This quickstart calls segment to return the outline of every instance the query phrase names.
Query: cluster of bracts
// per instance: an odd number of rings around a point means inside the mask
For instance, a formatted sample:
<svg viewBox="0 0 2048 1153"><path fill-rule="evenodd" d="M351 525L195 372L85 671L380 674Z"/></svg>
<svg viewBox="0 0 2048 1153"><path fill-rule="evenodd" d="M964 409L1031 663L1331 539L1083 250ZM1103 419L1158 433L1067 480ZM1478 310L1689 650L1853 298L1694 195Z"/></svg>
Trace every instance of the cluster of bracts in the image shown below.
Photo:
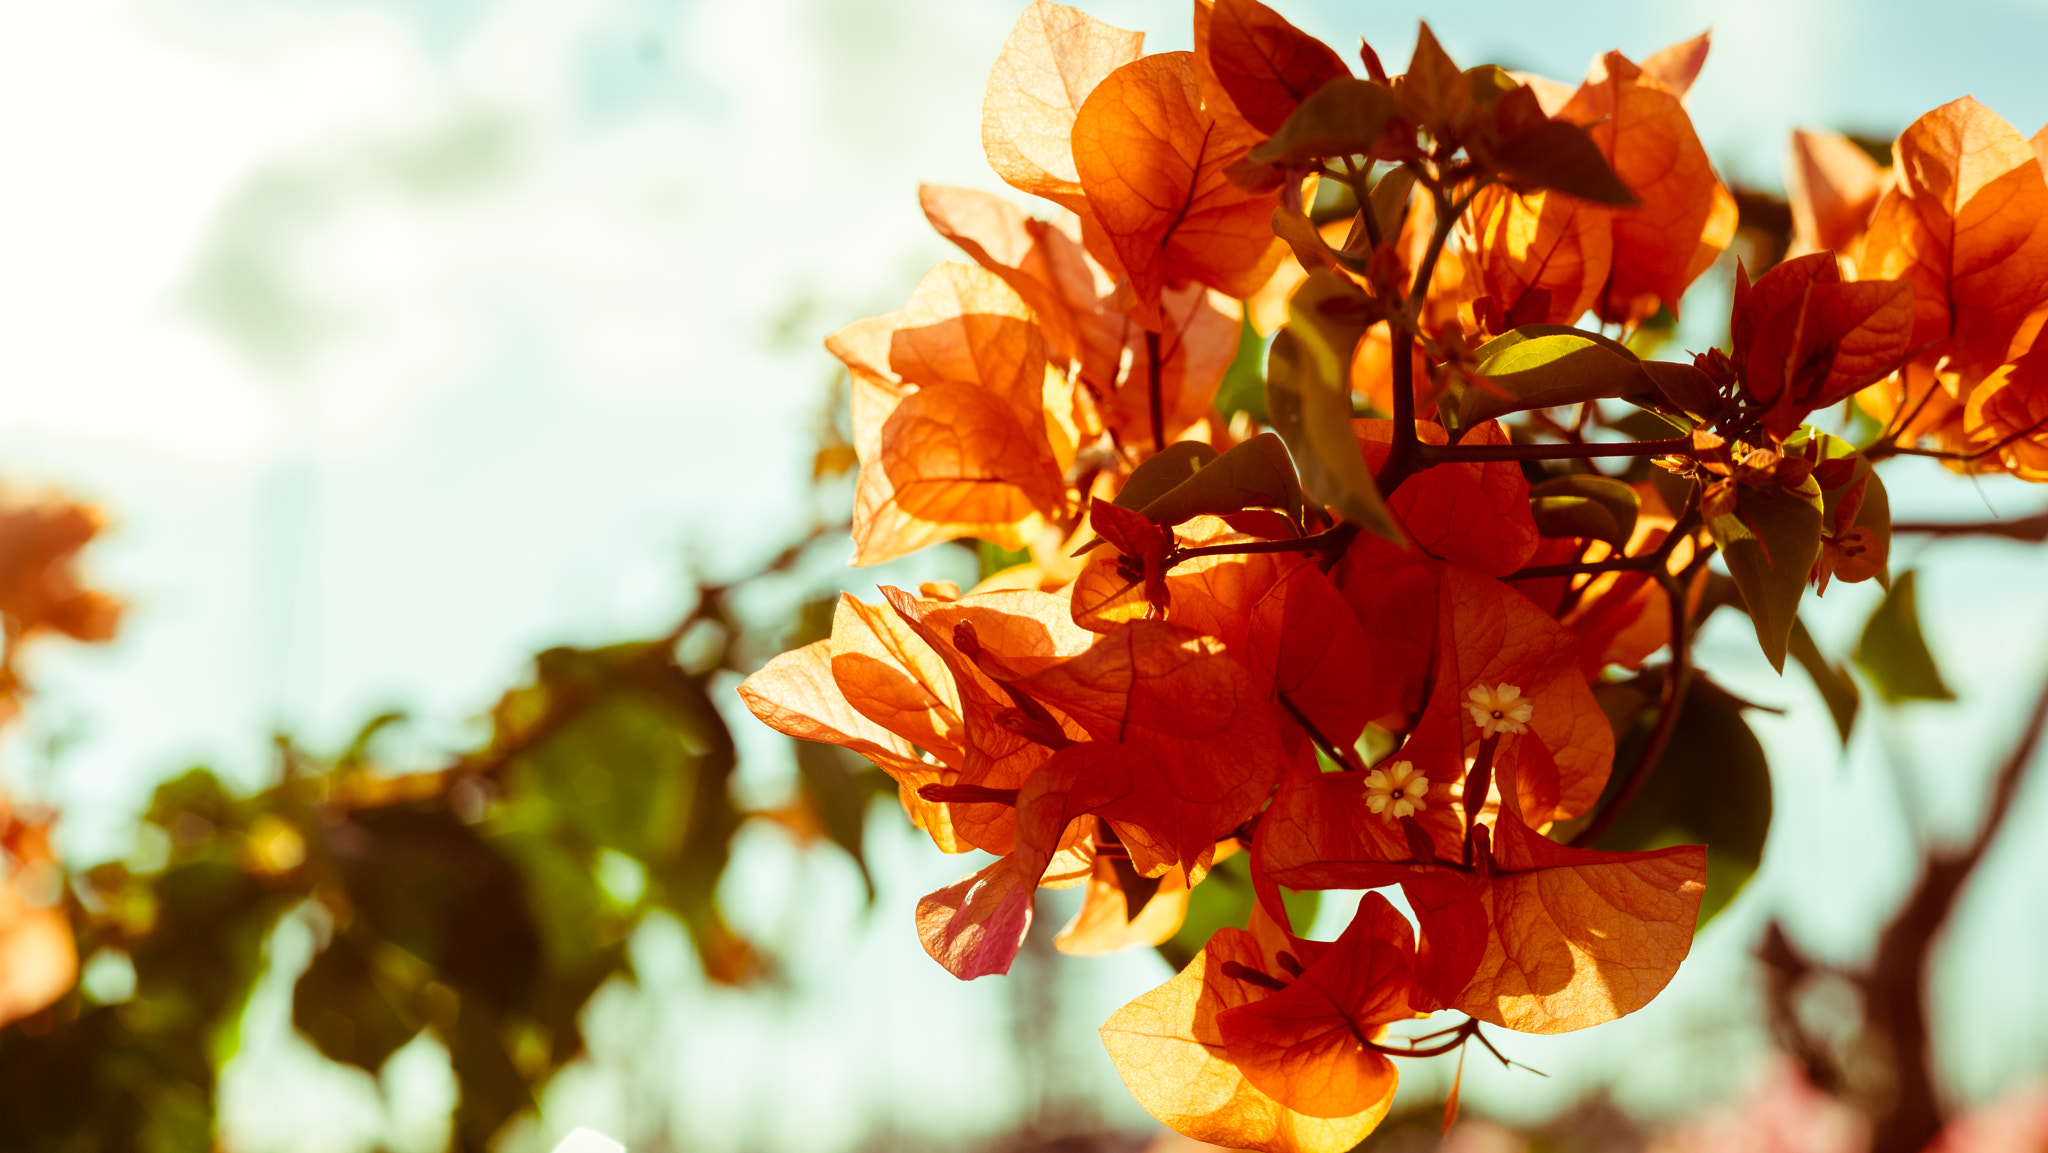
<svg viewBox="0 0 2048 1153"><path fill-rule="evenodd" d="M1699 846L1624 853L1587 849L1615 757L1615 730L1592 688L1668 649L1666 714L1686 678L1681 642L1720 551L1767 654L1778 664L1808 583L1884 578L1890 521L1872 462L1907 451L2048 478L2048 391L2033 343L2048 285L2048 185L2026 139L1967 98L1929 114L1900 137L1891 171L1837 136L1796 141L1794 257L1735 287L1732 351L1655 363L1577 322L1589 314L1628 333L1668 308L1737 238L1736 200L1715 175L1683 107L1705 38L1636 63L1609 52L1577 89L1488 67L1460 70L1424 28L1407 74L1390 78L1368 46L1359 78L1339 55L1253 0L1196 0L1195 51L1142 55L1140 37L1042 1L1021 17L988 82L983 144L1000 177L1057 207L1043 220L982 192L926 187L924 212L972 260L933 269L904 310L851 325L827 342L852 375L857 562L878 563L943 540L975 539L1029 556L965 594L946 584L841 599L830 637L776 658L741 689L752 711L782 732L853 749L899 781L903 806L941 849L999 859L919 902L917 928L928 953L961 979L1008 970L1041 887L1087 887L1059 946L1083 954L1166 940L1215 863L1245 853L1259 898L1246 927L1220 929L1181 974L1117 1012L1102 1033L1131 1090L1154 1115L1189 1136L1241 1148L1346 1150L1384 1117L1397 1081L1390 1057L1446 1051L1487 1023L1536 1033L1581 1029L1641 1008L1669 982L1692 942L1706 868ZM1418 926L1373 893L1335 942L1297 937L1281 891L1397 887ZM1260 417L1218 412L1218 388L1241 348L1270 337ZM1525 462L1657 457L1654 479L1629 482L1581 465L1532 487ZM1860 449L1801 425L1809 413L1852 399L1878 434ZM1663 435L1621 442L1584 435L1603 402L1631 402ZM1469 1017L1440 1040L1389 1041L1388 1024L1446 1009Z"/></svg>

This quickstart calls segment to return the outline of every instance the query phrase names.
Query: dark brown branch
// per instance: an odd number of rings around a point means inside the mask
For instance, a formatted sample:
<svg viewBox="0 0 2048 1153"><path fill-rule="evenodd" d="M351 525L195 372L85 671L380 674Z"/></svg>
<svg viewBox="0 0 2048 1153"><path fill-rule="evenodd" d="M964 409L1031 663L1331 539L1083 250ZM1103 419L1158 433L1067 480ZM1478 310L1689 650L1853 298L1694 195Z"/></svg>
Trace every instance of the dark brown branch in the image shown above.
<svg viewBox="0 0 2048 1153"><path fill-rule="evenodd" d="M1333 762L1355 771L1364 772L1364 765L1355 750L1350 750L1348 756L1318 730L1314 724L1302 713L1284 693L1278 693L1277 700L1307 734L1315 745Z"/></svg>
<svg viewBox="0 0 2048 1153"><path fill-rule="evenodd" d="M1420 443L1415 430L1413 358L1415 340L1414 319L1419 315L1443 249L1470 197L1453 203L1431 182L1424 182L1431 188L1438 214L1429 244L1416 270L1403 316L1390 319L1391 353L1393 357L1392 434L1389 454L1374 481L1382 494L1391 493L1414 468Z"/></svg>
<svg viewBox="0 0 2048 1153"><path fill-rule="evenodd" d="M1146 346L1149 370L1148 383L1149 417L1156 452L1163 452L1166 446L1163 395L1163 361L1161 336L1158 332L1146 331Z"/></svg>
<svg viewBox="0 0 2048 1153"><path fill-rule="evenodd" d="M968 804L991 803L1015 807L1018 797L1018 789L1003 789L965 784L934 784L923 785L916 791L922 799L935 803Z"/></svg>
<svg viewBox="0 0 2048 1153"><path fill-rule="evenodd" d="M1509 461L1537 461L1618 457L1643 457L1692 454L1693 446L1689 436L1655 441L1623 442L1553 443L1490 445L1417 445L1422 459L1431 463Z"/></svg>
<svg viewBox="0 0 2048 1153"><path fill-rule="evenodd" d="M1645 554L1640 556L1626 556L1593 562L1578 562L1526 567L1509 574L1502 579L1510 581L1598 574L1617 572L1645 572L1654 571L1663 565L1664 557L1654 554Z"/></svg>
<svg viewBox="0 0 2048 1153"><path fill-rule="evenodd" d="M1287 552L1311 552L1328 554L1342 551L1355 535L1355 526L1340 525L1336 528L1302 538L1246 541L1175 549L1166 556L1163 567L1168 571L1188 560L1208 556ZM1347 526L1351 531L1343 531Z"/></svg>
<svg viewBox="0 0 2048 1153"><path fill-rule="evenodd" d="M1895 1069L1887 1109L1877 1117L1873 1153L1917 1153L1940 1131L1942 1118L1933 1068L1926 994L1931 955L1937 939L1964 886L2005 824L2027 771L2034 762L2048 719L2048 684L2044 686L2016 746L1996 774L1984 820L1970 842L1960 850L1930 851L1915 889L1879 937L1870 968L1861 981L1867 1021L1886 1042Z"/></svg>
<svg viewBox="0 0 2048 1153"><path fill-rule="evenodd" d="M1675 578L1660 568L1655 574L1667 597L1671 626L1672 659L1666 676L1665 697L1658 719L1645 746L1622 785L1610 802L1569 843L1574 847L1589 847L1615 823L1641 792L1656 768L1673 735L1689 689L1693 671L1683 592Z"/></svg>
<svg viewBox="0 0 2048 1153"><path fill-rule="evenodd" d="M1892 534L1910 534L1940 537L1977 536L1991 536L2033 543L2048 541L2048 511L2020 519L1967 522L1894 522L1891 527Z"/></svg>

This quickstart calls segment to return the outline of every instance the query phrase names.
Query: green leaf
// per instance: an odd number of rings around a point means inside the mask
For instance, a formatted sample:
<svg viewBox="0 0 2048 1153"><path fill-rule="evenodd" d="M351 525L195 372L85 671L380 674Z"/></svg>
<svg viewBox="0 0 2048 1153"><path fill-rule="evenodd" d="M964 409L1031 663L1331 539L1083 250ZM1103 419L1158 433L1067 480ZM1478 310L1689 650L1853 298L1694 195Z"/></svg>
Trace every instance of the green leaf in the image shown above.
<svg viewBox="0 0 2048 1153"><path fill-rule="evenodd" d="M1667 407L1697 419L1706 419L1716 414L1723 406L1723 401L1711 377L1694 365L1679 362L1657 361L1644 361L1640 364L1654 391L1645 400L1661 400Z"/></svg>
<svg viewBox="0 0 2048 1153"><path fill-rule="evenodd" d="M1185 966L1219 928L1246 926L1256 899L1249 869L1249 854L1240 852L1214 866L1190 894L1189 905L1182 924L1175 934L1155 948L1177 970ZM1292 927L1298 934L1305 933L1313 922L1321 894L1314 891L1282 890L1282 898Z"/></svg>
<svg viewBox="0 0 2048 1153"><path fill-rule="evenodd" d="M409 983L382 972L351 933L337 933L327 947L317 954L293 988L293 1023L325 1057L375 1073L387 1059L417 1034L425 1022Z"/></svg>
<svg viewBox="0 0 2048 1153"><path fill-rule="evenodd" d="M1170 445L1138 466L1127 480L1113 503L1123 508L1138 510L1190 479L1207 464L1217 458L1218 452L1210 445L1197 441L1181 441Z"/></svg>
<svg viewBox="0 0 2048 1153"><path fill-rule="evenodd" d="M1832 487L1822 488L1824 525L1835 526L1839 504L1860 482L1864 482L1862 502L1850 526L1868 528L1875 537L1875 548L1879 555L1888 557L1891 533L1891 523L1888 494L1872 463L1849 441L1807 426L1803 426L1784 442L1788 453L1803 450L1810 440L1818 440L1821 446L1820 463L1844 459L1855 461L1853 470ZM1887 568L1879 572L1876 578L1881 586L1889 590L1892 583Z"/></svg>
<svg viewBox="0 0 2048 1153"><path fill-rule="evenodd" d="M793 741L800 775L800 785L827 838L847 852L860 869L870 905L875 897L875 887L864 853L865 820L870 802L879 792L894 794L895 788L886 775L840 747L809 741Z"/></svg>
<svg viewBox="0 0 2048 1153"><path fill-rule="evenodd" d="M1369 202L1379 227L1379 234L1384 238L1398 237L1405 220L1410 197L1417 180L1416 173L1405 165L1390 170L1377 181L1369 195Z"/></svg>
<svg viewBox="0 0 2048 1153"><path fill-rule="evenodd" d="M1802 621L1795 621L1789 644L1790 655L1808 672L1829 710L1844 746L1848 743L1860 705L1860 690L1843 665L1828 660L1819 650Z"/></svg>
<svg viewBox="0 0 2048 1153"><path fill-rule="evenodd" d="M1489 151L1502 173L1523 188L1552 190L1595 203L1623 207L1637 203L1583 127L1564 120L1540 119L1494 144Z"/></svg>
<svg viewBox="0 0 2048 1153"><path fill-rule="evenodd" d="M1250 307L1246 307L1241 318L1239 339L1234 357L1226 371L1217 393L1216 408L1227 420L1237 412L1246 412L1256 424L1270 423L1265 406L1264 371L1267 343L1251 322Z"/></svg>
<svg viewBox="0 0 2048 1153"><path fill-rule="evenodd" d="M975 545L979 576L984 579L996 573L1026 562L1032 557L1028 548L1009 550L984 540L976 540ZM837 601L830 602L835 606Z"/></svg>
<svg viewBox="0 0 2048 1153"><path fill-rule="evenodd" d="M1510 73L1496 64L1483 64L1464 70L1474 104L1481 108L1489 108L1502 97L1522 86Z"/></svg>
<svg viewBox="0 0 2048 1153"><path fill-rule="evenodd" d="M1867 527L1874 533L1878 541L1878 545L1888 557L1891 535L1891 518L1888 495L1881 476L1874 471L1866 473L1868 482L1863 502L1852 522L1852 527ZM1888 591L1893 587L1888 566L1875 577L1880 586Z"/></svg>
<svg viewBox="0 0 2048 1153"><path fill-rule="evenodd" d="M1263 433L1233 447L1169 491L1146 503L1140 512L1159 525L1176 525L1202 515L1224 515L1253 508L1278 509L1299 525L1303 511L1303 495L1285 445L1275 434Z"/></svg>
<svg viewBox="0 0 2048 1153"><path fill-rule="evenodd" d="M1476 372L1486 380L1467 389L1458 408L1461 428L1506 414L1606 398L1624 398L1642 395L1651 387L1639 361L1620 344L1595 334L1562 326L1534 325L1512 330L1478 348Z"/></svg>
<svg viewBox="0 0 2048 1153"><path fill-rule="evenodd" d="M1341 77L1325 84L1300 104L1272 138L1249 150L1251 160L1274 165L1303 165L1325 157L1368 154L1384 132L1390 119L1398 113L1394 96L1386 86L1371 80Z"/></svg>
<svg viewBox="0 0 2048 1153"><path fill-rule="evenodd" d="M1869 677L1887 704L1910 700L1954 701L1954 694L1946 685L1925 642L1917 615L1915 572L1909 570L1896 576L1891 590L1867 622L1852 658Z"/></svg>
<svg viewBox="0 0 2048 1153"><path fill-rule="evenodd" d="M458 1099L453 1117L458 1149L482 1151L490 1147L494 1136L512 1117L534 1106L531 1088L507 1049L505 1020L476 999L464 997L449 1027L437 1030L449 1052L450 1064L458 1085Z"/></svg>
<svg viewBox="0 0 2048 1153"><path fill-rule="evenodd" d="M1274 427L1286 443L1305 491L1349 520L1393 540L1404 539L1384 507L1353 429L1349 372L1351 354L1373 316L1369 302L1355 286L1328 272L1313 272L1290 299L1290 321L1274 341L1269 357L1267 400Z"/></svg>
<svg viewBox="0 0 2048 1153"><path fill-rule="evenodd" d="M1739 892L1759 864L1773 810L1768 764L1762 746L1742 716L1743 702L1696 674L1665 753L1631 805L1592 846L1601 850L1640 851L1682 844L1707 845L1707 880L1698 921L1702 927ZM1649 711L1625 713L1617 735L1616 766L1635 764L1654 724L1654 695L1637 691L1635 699L1652 702ZM1617 772L1600 804L1608 804L1624 780Z"/></svg>
<svg viewBox="0 0 2048 1153"><path fill-rule="evenodd" d="M503 1007L531 1005L541 974L544 947L529 911L527 884L517 869L473 828L460 822L445 806L363 809L328 833L327 847L355 917L350 930L375 935L434 969L436 979L456 990L464 1000L481 999Z"/></svg>
<svg viewBox="0 0 2048 1153"><path fill-rule="evenodd" d="M1762 650L1777 671L1782 672L1799 604L1820 549L1822 503L1818 486L1809 476L1797 490L1776 486L1739 486L1735 512L1711 519L1707 525L1751 616Z"/></svg>
<svg viewBox="0 0 2048 1153"><path fill-rule="evenodd" d="M1275 208L1270 222L1275 235L1287 243L1297 261L1306 269L1342 267L1363 275L1370 266L1370 258L1345 253L1330 247L1307 215L1283 204Z"/></svg>
<svg viewBox="0 0 2048 1153"><path fill-rule="evenodd" d="M1532 511L1539 534L1555 537L1585 537L1605 541L1618 552L1625 548L1634 530L1641 502L1633 488L1619 480L1577 473L1545 481L1530 488Z"/></svg>

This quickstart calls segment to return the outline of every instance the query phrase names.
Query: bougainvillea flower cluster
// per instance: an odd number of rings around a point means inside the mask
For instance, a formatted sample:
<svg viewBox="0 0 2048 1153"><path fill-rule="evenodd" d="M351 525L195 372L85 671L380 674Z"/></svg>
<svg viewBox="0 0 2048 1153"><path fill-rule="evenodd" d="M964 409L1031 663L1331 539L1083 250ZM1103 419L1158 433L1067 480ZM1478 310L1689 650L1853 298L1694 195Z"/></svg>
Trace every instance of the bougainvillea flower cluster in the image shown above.
<svg viewBox="0 0 2048 1153"><path fill-rule="evenodd" d="M1667 315L1736 238L1737 211L1684 110L1706 37L1636 60L1609 51L1577 88L1488 66L1459 68L1424 26L1406 73L1391 76L1368 45L1353 65L1255 0L1196 0L1193 52L1143 53L1142 37L1045 1L1024 11L989 77L982 134L991 164L1042 216L985 192L926 187L922 207L963 258L929 272L902 310L851 325L827 341L852 377L856 563L871 565L944 540L980 540L1019 557L966 594L941 584L841 599L829 636L774 659L741 688L749 708L781 732L849 748L893 776L909 816L945 852L983 851L986 865L918 902L915 929L930 957L964 980L1008 971L1043 887L1086 889L1059 947L1082 954L1168 940L1211 871L1240 855L1257 896L1241 926L1219 929L1174 978L1113 1015L1102 1037L1138 1101L1182 1134L1236 1148L1347 1150L1387 1113L1399 1058L1446 1052L1491 1026L1546 1034L1590 1027L1644 1007L1669 983L1691 946L1708 870L1700 845L1613 852L1590 847L1655 767L1693 675L1685 643L1723 580L1781 666L1807 585L1885 578L1889 520L1872 464L1932 437L1983 466L2048 477L2047 393L2033 346L2048 285L2048 194L2028 142L1968 100L1933 112L1900 138L1896 177L1812 134L1800 140L1795 258L1735 280L1731 350L1654 362L1581 319L1633 333ZM1304 940L1285 892L1372 889L1335 941ZM1852 398L1888 424L1861 450L1804 423ZM1223 407L1217 393L1247 348L1263 353L1263 392ZM1463 1015L1433 1043L1388 1028L1438 1012ZM1642 419L1622 442L1586 434L1629 405ZM1642 754L1617 777L1617 735L1634 731ZM1622 676L1661 689L1631 704L1612 690Z"/></svg>

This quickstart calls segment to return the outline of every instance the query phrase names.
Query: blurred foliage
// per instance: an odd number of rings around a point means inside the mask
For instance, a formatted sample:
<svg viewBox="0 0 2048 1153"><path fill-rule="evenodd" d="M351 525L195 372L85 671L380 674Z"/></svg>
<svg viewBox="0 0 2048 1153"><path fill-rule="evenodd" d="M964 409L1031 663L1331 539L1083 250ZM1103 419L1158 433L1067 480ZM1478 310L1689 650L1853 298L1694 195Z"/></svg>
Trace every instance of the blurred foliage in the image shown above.
<svg viewBox="0 0 2048 1153"><path fill-rule="evenodd" d="M528 681L499 700L483 745L437 771L396 773L377 762L378 735L401 718L377 716L340 753L325 757L279 737L276 784L240 797L203 767L161 785L147 811L139 859L98 865L72 877L61 902L89 971L133 969L132 990L90 980L0 1034L0 1132L10 1153L177 1152L212 1148L217 1072L236 1047L240 1016L267 964L265 945L282 918L298 915L315 927L317 950L293 990L293 1024L325 1056L372 1072L424 1030L446 1047L458 1089L453 1148L481 1151L585 1045L577 1019L587 1001L608 979L633 977L625 944L642 917L661 910L686 925L709 980L743 986L770 974L773 961L728 925L715 898L735 834L748 818L774 820L804 840L827 839L860 858L867 801L888 785L877 770L813 745L799 748L797 793L773 812L742 812L728 787L737 763L733 738L711 699L713 681L782 637L753 637L729 604L740 585L700 587L697 607L667 635L645 642L539 653ZM757 579L789 571L822 531L767 565ZM826 611L803 613L809 630L830 619Z"/></svg>

